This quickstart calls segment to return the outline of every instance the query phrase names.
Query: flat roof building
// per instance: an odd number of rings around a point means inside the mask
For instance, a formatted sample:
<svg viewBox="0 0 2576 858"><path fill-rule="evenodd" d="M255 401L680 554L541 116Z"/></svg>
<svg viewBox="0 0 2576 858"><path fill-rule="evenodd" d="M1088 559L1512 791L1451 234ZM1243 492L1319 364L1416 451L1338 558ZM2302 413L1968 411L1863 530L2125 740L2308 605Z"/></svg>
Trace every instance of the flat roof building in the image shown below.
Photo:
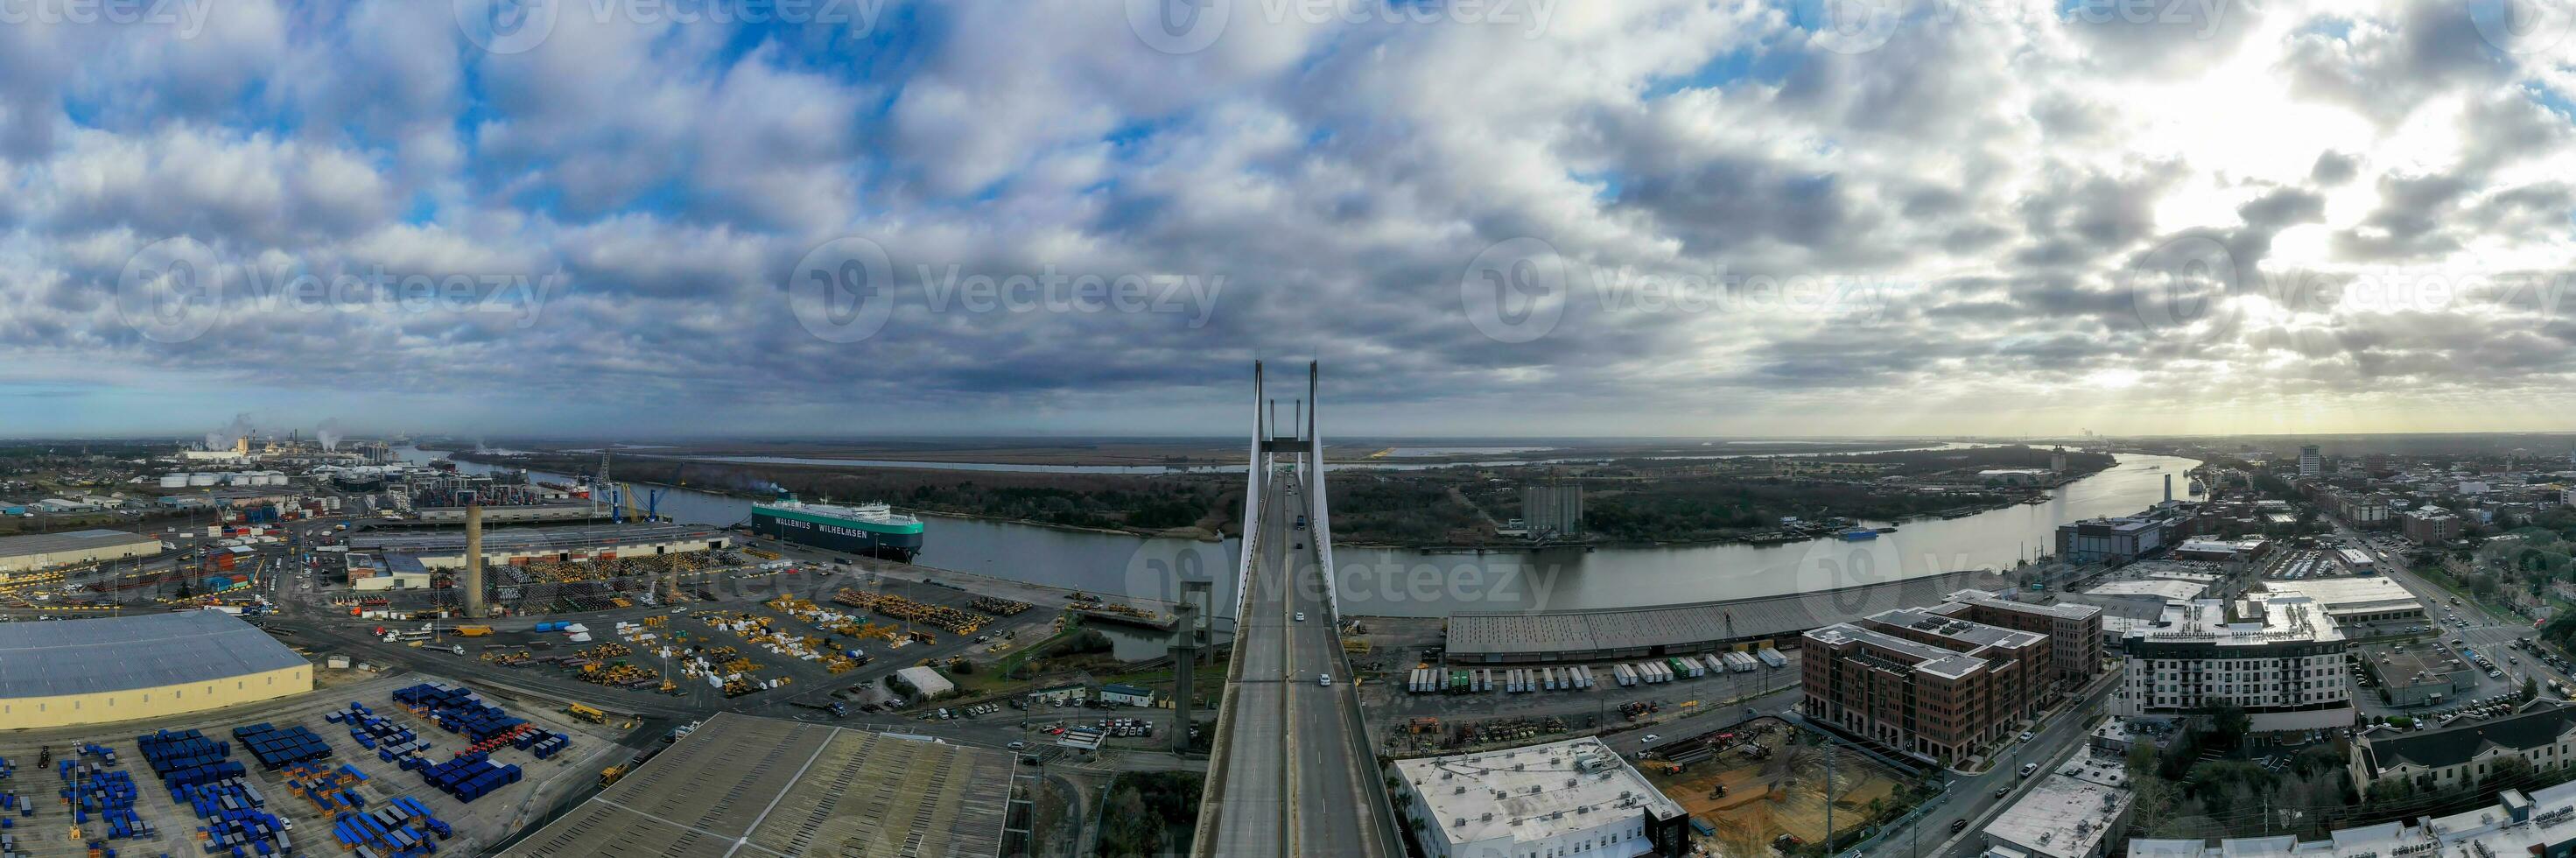
<svg viewBox="0 0 2576 858"><path fill-rule="evenodd" d="M2308 597L2317 604L2342 627L2358 638L2370 632L2428 623L2429 615L2417 595L2391 579L2375 576L2268 581L2263 586L2271 593Z"/></svg>
<svg viewBox="0 0 2576 858"><path fill-rule="evenodd" d="M0 537L0 574L26 572L82 563L158 555L162 550L162 542L156 538L130 532L106 529L87 529L67 532Z"/></svg>
<svg viewBox="0 0 2576 858"><path fill-rule="evenodd" d="M1520 858L1527 855L1597 855L1614 858L1648 855L1681 856L1689 853L1688 813L1597 738L1584 738L1493 752L1397 761L1394 765L1402 786L1396 801L1411 810L1418 839L1433 858Z"/></svg>
<svg viewBox="0 0 2576 858"><path fill-rule="evenodd" d="M1983 746L2008 736L2020 721L2035 717L2053 685L2056 669L2048 635L1987 625L1916 609L1898 609L1808 632L1803 636L1802 677L1806 717L1894 750L1947 765L1976 755Z"/></svg>
<svg viewBox="0 0 2576 858"><path fill-rule="evenodd" d="M2078 687L2103 670L2102 609L2094 605L2068 603L2034 604L2008 600L1984 591L1964 590L1952 593L1946 603L1930 608L1933 613L2050 636L2057 681L2061 690Z"/></svg>
<svg viewBox="0 0 2576 858"><path fill-rule="evenodd" d="M2080 757L2046 775L1981 830L1987 847L1985 854L1997 858L2101 858L2109 853L2130 820L2133 797L2120 761Z"/></svg>
<svg viewBox="0 0 2576 858"><path fill-rule="evenodd" d="M2206 714L2223 705L2241 706L2251 717L2253 731L2321 729L2351 725L2354 714L2346 673L2350 670L2344 635L2316 601L2303 596L2274 596L2236 600L2206 599L2168 605L2165 615L2148 625L2131 627L2132 637L2124 643L2125 670L2120 688L2111 695L2109 711L2116 716L2170 719Z"/></svg>
<svg viewBox="0 0 2576 858"><path fill-rule="evenodd" d="M0 723L16 728L93 724L185 714L302 693L312 689L311 663L255 627L219 610L191 610L167 613L69 621L0 623Z"/></svg>

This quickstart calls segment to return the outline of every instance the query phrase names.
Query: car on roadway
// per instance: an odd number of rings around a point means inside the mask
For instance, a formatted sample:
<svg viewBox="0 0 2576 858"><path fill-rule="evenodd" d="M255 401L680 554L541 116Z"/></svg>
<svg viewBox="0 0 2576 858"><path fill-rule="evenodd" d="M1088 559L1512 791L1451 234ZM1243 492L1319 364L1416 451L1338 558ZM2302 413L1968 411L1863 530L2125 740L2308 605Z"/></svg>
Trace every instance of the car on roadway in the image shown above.
<svg viewBox="0 0 2576 858"><path fill-rule="evenodd" d="M1952 821L1948 829L1953 833L1957 833L1965 829L1969 823L1969 819L1961 818Z"/></svg>
<svg viewBox="0 0 2576 858"><path fill-rule="evenodd" d="M1294 620L1298 622L1302 622L1306 619L1304 612L1296 612L1294 615Z"/></svg>
<svg viewBox="0 0 2576 858"><path fill-rule="evenodd" d="M1994 794L1995 798L2000 799L2005 798L2009 793L2010 787L1999 787Z"/></svg>
<svg viewBox="0 0 2576 858"><path fill-rule="evenodd" d="M1318 680L1319 686L1328 687L1332 686L1332 677L1327 673L1318 675Z"/></svg>
<svg viewBox="0 0 2576 858"><path fill-rule="evenodd" d="M2036 763L2026 763L2019 769L2019 777L2027 778L2035 772L2038 767Z"/></svg>
<svg viewBox="0 0 2576 858"><path fill-rule="evenodd" d="M1016 751L1021 750L1027 747L1027 742L1016 740L1007 744L1007 749Z"/></svg>
<svg viewBox="0 0 2576 858"><path fill-rule="evenodd" d="M1660 738L1658 734L1649 733L1642 736L1642 741L1650 744L1659 741Z"/></svg>
<svg viewBox="0 0 2576 858"><path fill-rule="evenodd" d="M2019 741L2024 742L2031 742L2034 738L2034 733L2026 731L2019 734Z"/></svg>

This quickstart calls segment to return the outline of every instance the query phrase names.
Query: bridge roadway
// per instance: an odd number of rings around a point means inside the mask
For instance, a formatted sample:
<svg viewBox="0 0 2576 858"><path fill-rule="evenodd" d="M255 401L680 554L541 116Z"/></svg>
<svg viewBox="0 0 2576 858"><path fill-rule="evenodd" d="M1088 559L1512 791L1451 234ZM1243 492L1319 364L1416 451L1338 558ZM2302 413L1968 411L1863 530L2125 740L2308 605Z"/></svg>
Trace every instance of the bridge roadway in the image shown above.
<svg viewBox="0 0 2576 858"><path fill-rule="evenodd" d="M1311 507L1294 478L1283 474L1265 482L1257 547L1235 645L1242 655L1229 680L1230 745L1216 775L1219 791L1202 813L1215 813L1209 835L1196 847L1196 854L1232 858L1261 855L1385 858L1399 854L1385 797L1368 748L1325 589L1317 541L1293 523ZM1333 685L1321 685L1319 675L1332 674Z"/></svg>

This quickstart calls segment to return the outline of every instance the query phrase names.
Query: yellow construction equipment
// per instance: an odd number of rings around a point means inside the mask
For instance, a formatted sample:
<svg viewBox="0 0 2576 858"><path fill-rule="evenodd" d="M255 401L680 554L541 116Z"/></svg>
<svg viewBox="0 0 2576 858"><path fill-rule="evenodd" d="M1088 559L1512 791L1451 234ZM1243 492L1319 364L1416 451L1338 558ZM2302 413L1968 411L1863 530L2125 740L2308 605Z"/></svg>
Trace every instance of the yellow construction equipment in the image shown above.
<svg viewBox="0 0 2576 858"><path fill-rule="evenodd" d="M623 764L610 766L602 770L600 776L600 785L604 788L614 784L626 772L628 767Z"/></svg>
<svg viewBox="0 0 2576 858"><path fill-rule="evenodd" d="M606 724L606 713L598 709L575 703L567 706L566 712L573 717L596 724Z"/></svg>
<svg viewBox="0 0 2576 858"><path fill-rule="evenodd" d="M493 635L492 627L485 625L461 625L454 627L453 632L460 637L481 637Z"/></svg>

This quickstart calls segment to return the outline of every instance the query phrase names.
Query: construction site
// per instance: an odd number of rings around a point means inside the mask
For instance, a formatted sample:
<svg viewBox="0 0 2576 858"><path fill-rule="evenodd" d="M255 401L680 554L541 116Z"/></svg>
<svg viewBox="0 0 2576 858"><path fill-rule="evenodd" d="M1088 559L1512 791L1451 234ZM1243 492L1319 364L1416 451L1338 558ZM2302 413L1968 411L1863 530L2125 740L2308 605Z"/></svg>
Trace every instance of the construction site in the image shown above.
<svg viewBox="0 0 2576 858"><path fill-rule="evenodd" d="M1760 718L1728 730L1664 744L1636 764L1652 784L1694 816L1716 827L1719 840L1752 846L1811 844L1822 842L1829 822L1838 836L1848 836L1878 820L1900 816L1921 800L1920 777L1776 718Z"/></svg>

